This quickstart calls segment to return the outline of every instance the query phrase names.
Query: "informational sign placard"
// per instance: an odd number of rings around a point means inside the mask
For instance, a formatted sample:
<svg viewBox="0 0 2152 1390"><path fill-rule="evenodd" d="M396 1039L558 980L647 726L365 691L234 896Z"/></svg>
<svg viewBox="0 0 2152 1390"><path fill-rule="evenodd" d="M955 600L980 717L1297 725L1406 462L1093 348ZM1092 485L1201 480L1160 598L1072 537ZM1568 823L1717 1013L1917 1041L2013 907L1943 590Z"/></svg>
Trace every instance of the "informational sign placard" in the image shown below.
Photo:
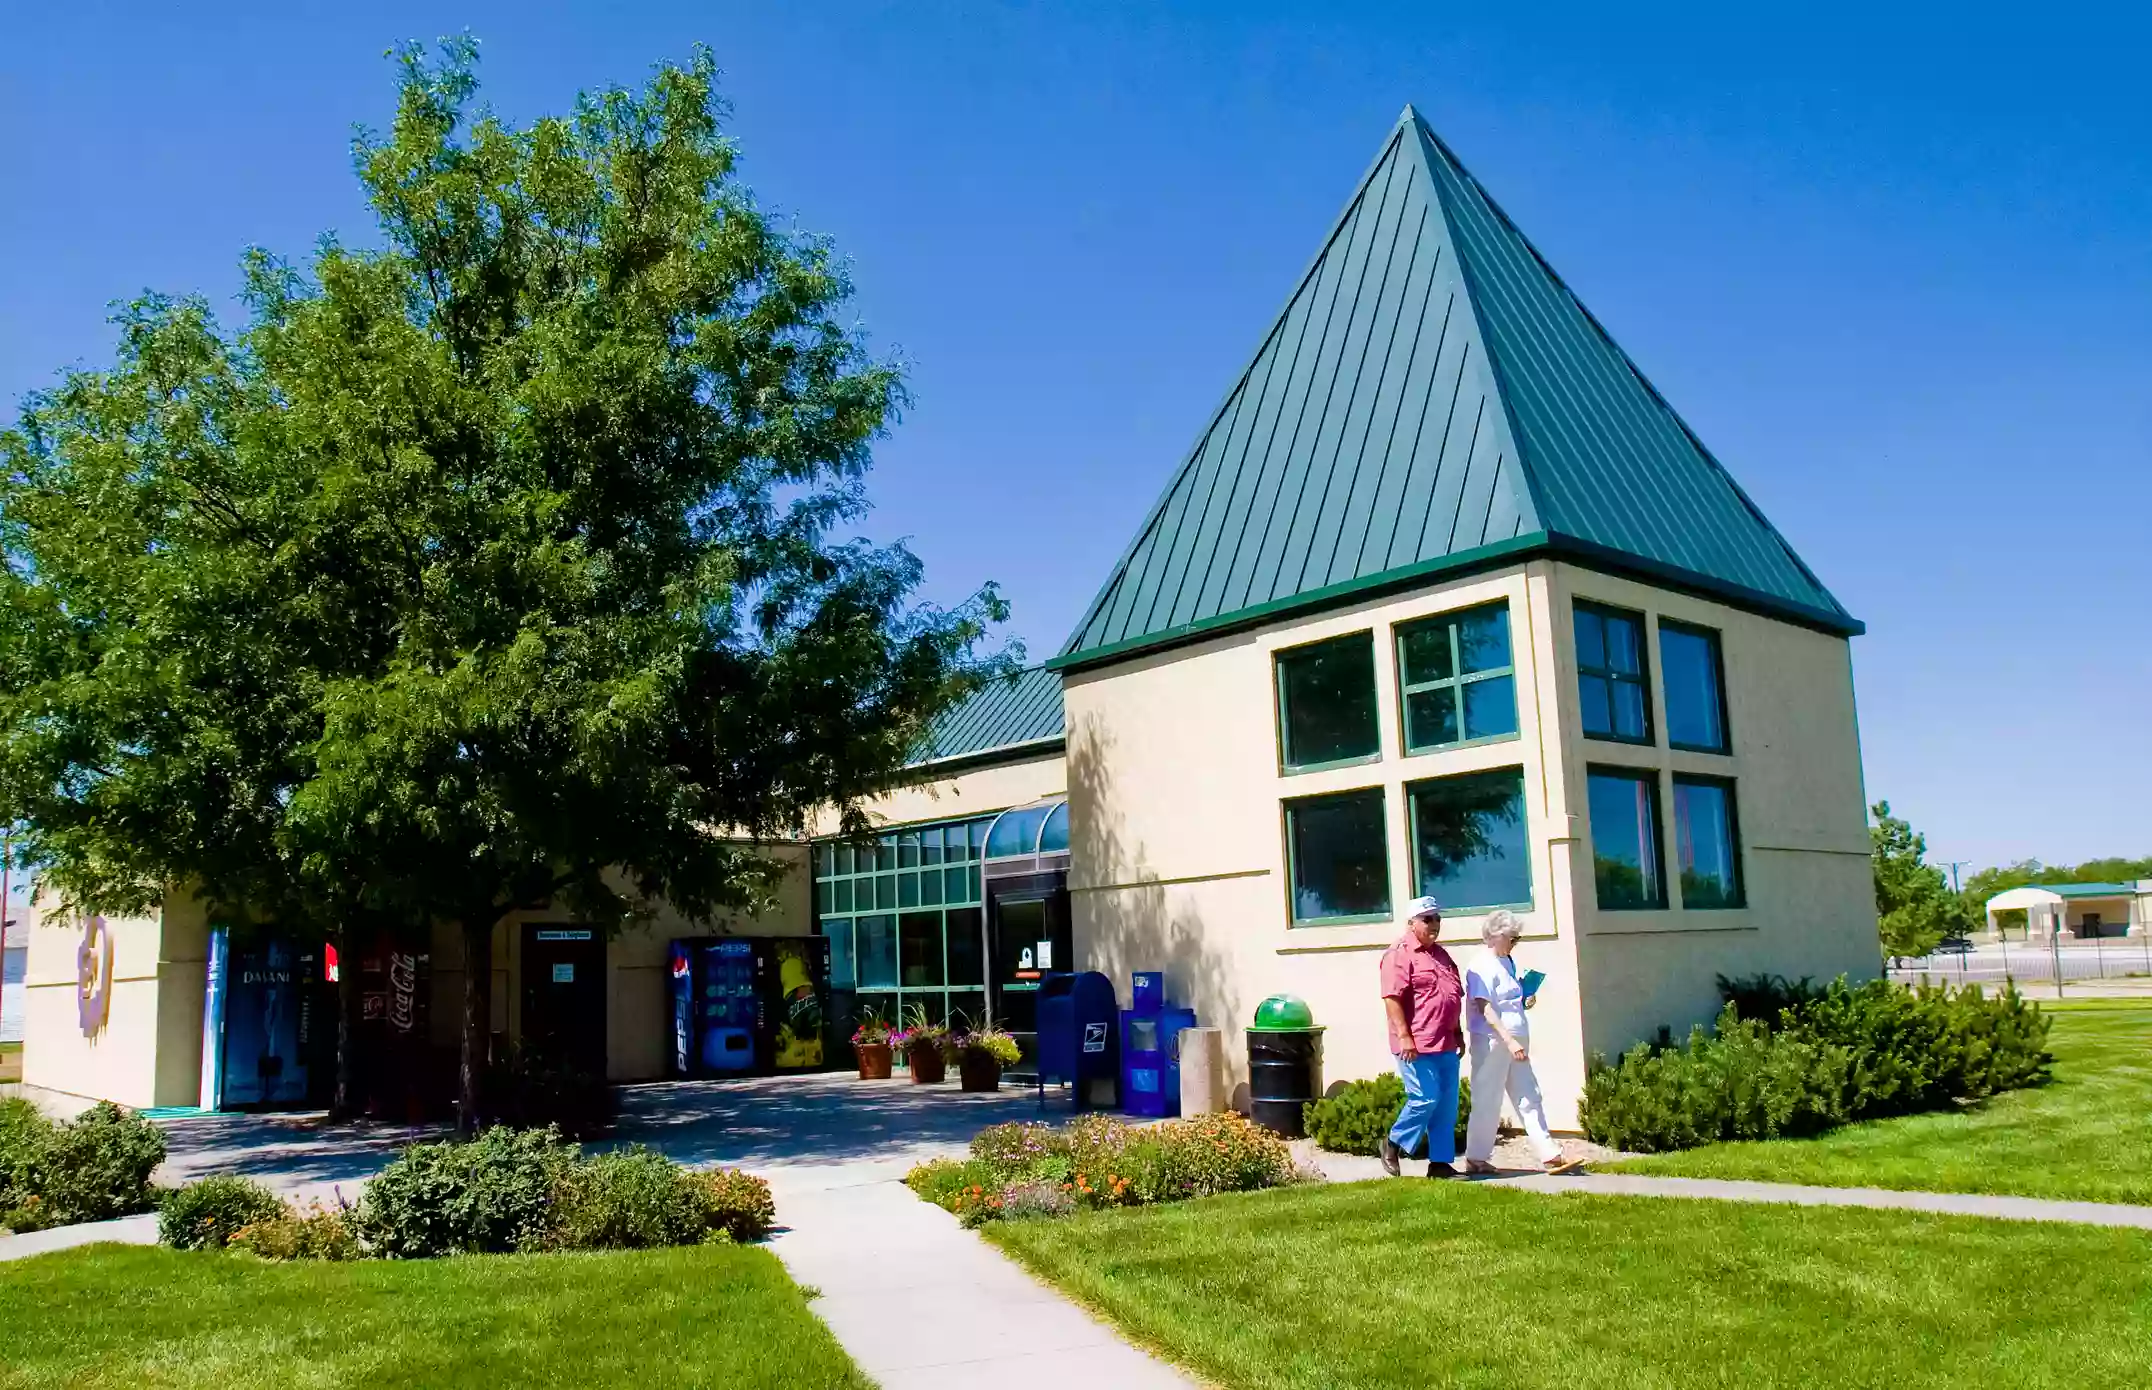
<svg viewBox="0 0 2152 1390"><path fill-rule="evenodd" d="M1101 1022L1087 1022L1084 1026L1084 1034L1082 1049L1084 1053L1102 1053L1106 1050L1107 1038L1107 1023Z"/></svg>
<svg viewBox="0 0 2152 1390"><path fill-rule="evenodd" d="M557 962L551 966L551 978L553 983L562 984L573 983L575 978L575 967L573 963Z"/></svg>

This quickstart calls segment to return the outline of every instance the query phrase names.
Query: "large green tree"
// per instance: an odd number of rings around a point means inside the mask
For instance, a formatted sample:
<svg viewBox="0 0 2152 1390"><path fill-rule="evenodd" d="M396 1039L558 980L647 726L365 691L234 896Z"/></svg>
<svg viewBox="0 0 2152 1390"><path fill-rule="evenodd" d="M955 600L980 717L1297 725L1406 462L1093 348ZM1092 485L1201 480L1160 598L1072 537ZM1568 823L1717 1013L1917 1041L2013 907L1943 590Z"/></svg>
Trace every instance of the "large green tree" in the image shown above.
<svg viewBox="0 0 2152 1390"><path fill-rule="evenodd" d="M455 41L434 57L406 48L393 125L356 141L355 164L380 232L365 250L326 241L303 270L256 253L247 263L248 325L227 339L197 304L147 300L125 316L120 364L31 401L7 442L0 520L8 557L0 727L11 778L0 813L21 815L55 880L85 901L114 901L187 880L261 913L455 922L463 942L462 1119L475 1122L488 1021L492 930L511 911L558 903L611 930L663 898L693 917L760 900L777 870L757 843L798 834L827 807L857 825L860 801L893 780L931 717L1007 662L975 654L1002 605L990 586L954 612L914 603L920 567L906 551L842 538L862 514L868 453L903 401L898 370L871 358L844 314L850 286L826 245L776 227L738 186L709 55L659 69L644 89L583 96L569 115L514 129L477 108L473 46Z"/></svg>
<svg viewBox="0 0 2152 1390"><path fill-rule="evenodd" d="M1968 930L1972 924L1960 896L1954 892L1940 869L1926 862L1926 840L1905 821L1892 815L1887 800L1871 806L1872 865L1882 950L1893 962L1904 957L1924 955L1948 936Z"/></svg>

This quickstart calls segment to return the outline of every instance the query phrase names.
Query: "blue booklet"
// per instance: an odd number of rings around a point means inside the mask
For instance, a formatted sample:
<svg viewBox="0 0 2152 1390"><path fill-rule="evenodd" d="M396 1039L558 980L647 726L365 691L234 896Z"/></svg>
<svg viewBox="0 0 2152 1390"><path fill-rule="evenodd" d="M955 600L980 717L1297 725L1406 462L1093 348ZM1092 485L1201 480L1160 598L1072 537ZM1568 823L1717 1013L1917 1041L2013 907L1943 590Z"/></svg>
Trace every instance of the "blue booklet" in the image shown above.
<svg viewBox="0 0 2152 1390"><path fill-rule="evenodd" d="M1519 978L1523 994L1527 998L1533 997L1546 978L1545 972L1537 970L1530 970L1523 973Z"/></svg>

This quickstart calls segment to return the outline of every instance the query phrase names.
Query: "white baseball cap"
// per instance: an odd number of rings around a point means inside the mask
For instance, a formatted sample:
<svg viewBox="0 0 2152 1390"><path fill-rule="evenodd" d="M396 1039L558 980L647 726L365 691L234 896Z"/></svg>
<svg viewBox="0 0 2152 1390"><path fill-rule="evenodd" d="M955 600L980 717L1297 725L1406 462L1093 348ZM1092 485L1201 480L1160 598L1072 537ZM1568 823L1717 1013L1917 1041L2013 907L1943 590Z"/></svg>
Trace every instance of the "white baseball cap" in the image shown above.
<svg viewBox="0 0 2152 1390"><path fill-rule="evenodd" d="M1439 901L1434 896L1421 896L1408 903L1405 916L1408 921L1427 916L1440 916L1441 908Z"/></svg>

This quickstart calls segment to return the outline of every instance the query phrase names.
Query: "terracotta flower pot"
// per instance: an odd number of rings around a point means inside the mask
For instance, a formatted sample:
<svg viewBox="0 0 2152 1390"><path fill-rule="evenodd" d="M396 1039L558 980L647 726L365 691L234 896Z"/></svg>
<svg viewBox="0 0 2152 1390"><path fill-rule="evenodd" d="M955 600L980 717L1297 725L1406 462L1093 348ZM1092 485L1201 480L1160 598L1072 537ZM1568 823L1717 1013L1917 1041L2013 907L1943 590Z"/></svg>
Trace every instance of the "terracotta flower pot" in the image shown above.
<svg viewBox="0 0 2152 1390"><path fill-rule="evenodd" d="M966 1092L998 1092L1002 1071L1002 1065L992 1055L967 1051L960 1060L959 1067L961 1089Z"/></svg>
<svg viewBox="0 0 2152 1390"><path fill-rule="evenodd" d="M886 1080L891 1078L893 1065L893 1050L887 1043L855 1043L855 1052L857 1057L859 1080Z"/></svg>
<svg viewBox="0 0 2152 1390"><path fill-rule="evenodd" d="M915 1043L907 1048L907 1059L913 1082L917 1084L935 1084L945 1081L945 1059L938 1043Z"/></svg>

